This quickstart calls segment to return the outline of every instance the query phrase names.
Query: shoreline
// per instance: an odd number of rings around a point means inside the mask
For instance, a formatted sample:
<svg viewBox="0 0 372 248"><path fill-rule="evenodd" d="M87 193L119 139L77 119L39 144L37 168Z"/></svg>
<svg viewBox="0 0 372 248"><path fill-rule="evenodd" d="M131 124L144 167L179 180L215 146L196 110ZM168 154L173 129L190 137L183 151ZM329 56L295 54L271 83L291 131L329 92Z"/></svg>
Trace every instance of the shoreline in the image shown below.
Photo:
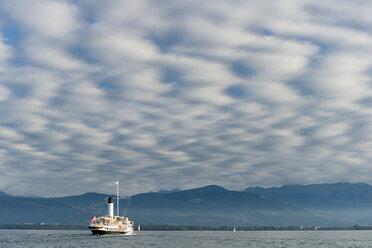
<svg viewBox="0 0 372 248"><path fill-rule="evenodd" d="M354 225L352 226L331 226L327 227L305 226L253 226L245 227L235 226L236 231L311 231L334 230L372 230L372 225ZM19 230L89 230L87 225L61 224L36 224L27 223L23 224L0 224L0 229L14 230L18 229ZM204 226L182 225L157 225L141 224L141 231L232 231L234 227L232 226L224 226L218 227ZM134 229L137 230L137 225Z"/></svg>

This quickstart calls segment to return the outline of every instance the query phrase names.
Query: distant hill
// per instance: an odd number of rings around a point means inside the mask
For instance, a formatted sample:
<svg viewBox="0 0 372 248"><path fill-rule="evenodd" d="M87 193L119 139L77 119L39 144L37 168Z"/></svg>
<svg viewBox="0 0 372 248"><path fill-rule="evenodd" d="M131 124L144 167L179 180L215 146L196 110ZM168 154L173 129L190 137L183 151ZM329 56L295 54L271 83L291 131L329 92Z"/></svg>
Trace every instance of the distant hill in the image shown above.
<svg viewBox="0 0 372 248"><path fill-rule="evenodd" d="M82 195L56 198L17 197L6 194L0 197L0 224L31 223L39 224L40 223L48 223L53 224L57 223L62 224L80 224L87 223L96 214L106 214L106 205L104 199L106 195L94 193L87 193Z"/></svg>
<svg viewBox="0 0 372 248"><path fill-rule="evenodd" d="M0 196L0 224L32 223L50 223L73 224L78 224L88 220L93 216L92 212L82 210L59 202L52 199L40 198L37 199L24 197L4 196Z"/></svg>
<svg viewBox="0 0 372 248"><path fill-rule="evenodd" d="M87 193L80 195L63 197L53 198L48 198L63 205L69 206L75 209L78 209L98 216L99 215L105 215L107 212L107 206L105 200L105 198L111 197L115 197L112 195L107 195L95 193L89 192L91 193ZM90 216L90 218L92 217L94 216Z"/></svg>
<svg viewBox="0 0 372 248"><path fill-rule="evenodd" d="M11 195L4 192L0 191L0 197L3 196L11 196Z"/></svg>
<svg viewBox="0 0 372 248"><path fill-rule="evenodd" d="M361 183L351 184L353 183L336 183L332 184L322 184L300 185L287 185L280 187L265 188L255 187L247 188L245 192L258 194L275 199L296 204L298 206L315 209L326 209L328 208L333 209L338 208L343 209L348 208L372 207L372 186L367 184Z"/></svg>
<svg viewBox="0 0 372 248"><path fill-rule="evenodd" d="M154 224L158 223L173 224L200 225L220 226L225 225L299 225L304 223L308 223L312 220L325 223L323 219L313 215L297 207L255 194L243 192L230 191L215 185L200 188L169 193L153 193L139 194L131 197L131 204L127 211L128 215L133 217L138 223Z"/></svg>
<svg viewBox="0 0 372 248"><path fill-rule="evenodd" d="M307 210L311 212L336 218L342 219L350 223L359 224L372 224L372 186L364 183L335 183L333 184L322 184L300 185L287 185L280 187L265 188L257 187L251 187L246 189L244 192L260 194L260 195L292 204Z"/></svg>
<svg viewBox="0 0 372 248"><path fill-rule="evenodd" d="M325 226L363 224L372 224L372 186L365 184L339 183L335 184L293 185L270 188L251 187L243 191L231 191L216 185L187 190L163 191L138 194L126 199L120 199L120 213L133 218L136 224L206 225L213 226L239 226L272 225L276 226L291 225L312 225ZM107 211L105 199L108 195L93 193L87 193L80 195L64 197L48 198L17 197L4 193L0 197L0 224L31 223L88 224L90 219L94 216L106 215Z"/></svg>

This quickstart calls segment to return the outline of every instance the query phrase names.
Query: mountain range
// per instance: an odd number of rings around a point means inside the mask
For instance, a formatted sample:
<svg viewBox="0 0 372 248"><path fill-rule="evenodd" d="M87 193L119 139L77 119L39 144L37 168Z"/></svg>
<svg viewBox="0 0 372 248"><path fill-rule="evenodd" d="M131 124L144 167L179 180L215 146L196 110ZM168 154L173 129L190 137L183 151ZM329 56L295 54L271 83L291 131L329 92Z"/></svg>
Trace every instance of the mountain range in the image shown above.
<svg viewBox="0 0 372 248"><path fill-rule="evenodd" d="M307 210L314 214L327 217L333 219L339 219L337 220L343 223L348 224L372 225L372 186L364 183L336 183L334 184L323 184L301 185L287 185L280 187L265 188L257 187L251 187L246 189L245 192L260 194L262 196L283 201ZM334 224L331 221L329 225Z"/></svg>
<svg viewBox="0 0 372 248"><path fill-rule="evenodd" d="M288 185L280 187L265 188L259 187L250 187L242 191L232 191L216 185L211 185L196 189L163 191L137 194L120 200L120 214L132 217L136 224L163 224L186 225L231 226L243 226L266 225L280 226L299 225L328 226L355 225L372 225L372 185L360 183L336 183L334 184ZM88 224L90 219L94 216L99 216L107 214L107 208L104 198L113 196L95 193L88 193L74 196L49 198L19 197L0 192L0 224L29 223Z"/></svg>

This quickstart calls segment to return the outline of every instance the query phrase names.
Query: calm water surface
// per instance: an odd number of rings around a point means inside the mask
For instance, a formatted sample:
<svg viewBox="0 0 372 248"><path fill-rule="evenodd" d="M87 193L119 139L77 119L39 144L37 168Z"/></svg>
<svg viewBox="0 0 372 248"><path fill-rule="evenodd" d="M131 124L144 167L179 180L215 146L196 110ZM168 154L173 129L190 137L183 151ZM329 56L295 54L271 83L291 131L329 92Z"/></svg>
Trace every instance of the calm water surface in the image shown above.
<svg viewBox="0 0 372 248"><path fill-rule="evenodd" d="M112 248L119 247L181 247L269 247L357 247L372 247L372 231L251 231L249 232L207 231L144 231L135 233L133 236L92 236L89 231L18 230L0 230L0 247L14 248L21 247L33 247L37 248L52 247L108 247Z"/></svg>

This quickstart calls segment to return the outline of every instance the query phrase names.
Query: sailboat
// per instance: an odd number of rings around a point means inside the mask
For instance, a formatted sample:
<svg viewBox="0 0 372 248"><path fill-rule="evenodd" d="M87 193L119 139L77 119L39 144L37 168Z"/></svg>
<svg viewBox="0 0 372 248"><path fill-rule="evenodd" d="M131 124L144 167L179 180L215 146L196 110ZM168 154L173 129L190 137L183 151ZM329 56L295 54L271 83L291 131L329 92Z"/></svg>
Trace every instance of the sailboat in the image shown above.
<svg viewBox="0 0 372 248"><path fill-rule="evenodd" d="M134 222L127 217L123 216L119 216L119 183L117 180L116 184L117 188L117 215L114 215L114 205L113 200L110 196L107 201L108 210L108 214L104 216L99 217L95 217L90 221L89 228L92 232L93 235L112 234L124 234L129 235L133 234L134 226Z"/></svg>

